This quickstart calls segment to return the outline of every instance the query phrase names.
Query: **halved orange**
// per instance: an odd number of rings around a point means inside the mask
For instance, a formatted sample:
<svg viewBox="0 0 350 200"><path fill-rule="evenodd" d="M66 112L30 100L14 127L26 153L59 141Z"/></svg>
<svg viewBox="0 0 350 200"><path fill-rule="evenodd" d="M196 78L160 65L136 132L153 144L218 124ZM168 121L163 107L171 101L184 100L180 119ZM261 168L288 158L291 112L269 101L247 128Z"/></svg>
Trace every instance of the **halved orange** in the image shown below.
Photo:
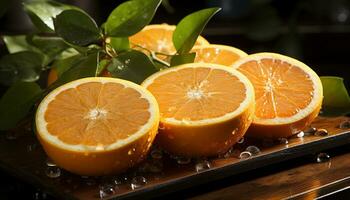
<svg viewBox="0 0 350 200"><path fill-rule="evenodd" d="M132 47L141 50L143 50L137 47L138 46L142 47L154 52L164 53L165 54L172 55L176 53L176 49L173 45L172 39L173 31L174 33L176 27L175 25L161 24L152 24L154 25L149 25L147 26L142 30L129 38ZM209 44L209 42L201 36L199 36L195 44L196 45L205 45ZM163 57L159 55L160 58L165 58Z"/></svg>
<svg viewBox="0 0 350 200"><path fill-rule="evenodd" d="M225 152L244 135L252 120L254 109L254 92L253 87L247 78L239 72L226 66L214 64L202 63L191 63L163 70L154 74L145 80L142 85L148 89L156 98L160 108L160 126L156 141L164 148L168 151L175 154L189 156L213 156Z"/></svg>
<svg viewBox="0 0 350 200"><path fill-rule="evenodd" d="M159 109L156 101L152 94L142 87L131 82L119 79L99 77L81 79L68 83L54 90L45 97L40 104L37 110L36 117L37 136L48 156L59 166L71 172L82 175L101 175L121 172L134 165L144 159L155 137L157 131L159 120Z"/></svg>
<svg viewBox="0 0 350 200"><path fill-rule="evenodd" d="M190 51L196 53L195 62L215 63L227 66L231 66L239 59L247 56L247 53L237 48L229 46L223 45L213 44L209 44L207 45L203 45L192 47L194 48Z"/></svg>
<svg viewBox="0 0 350 200"><path fill-rule="evenodd" d="M244 58L235 63L233 67L247 76L254 86L255 91L256 105L255 117L251 127L250 127L247 135L261 138L266 137L276 138L281 137L288 137L299 132L309 125L318 114L321 107L323 96L322 84L317 74L310 68L303 63L292 58L278 54L272 53L257 53Z"/></svg>

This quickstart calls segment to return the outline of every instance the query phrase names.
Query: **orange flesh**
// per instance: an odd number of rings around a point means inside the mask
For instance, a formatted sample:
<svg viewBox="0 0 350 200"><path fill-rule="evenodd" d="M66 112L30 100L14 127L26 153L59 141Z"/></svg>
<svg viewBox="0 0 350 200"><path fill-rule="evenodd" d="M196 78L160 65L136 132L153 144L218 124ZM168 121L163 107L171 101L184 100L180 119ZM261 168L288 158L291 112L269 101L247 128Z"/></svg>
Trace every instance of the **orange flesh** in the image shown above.
<svg viewBox="0 0 350 200"><path fill-rule="evenodd" d="M172 36L175 29L171 29L157 28L150 28L152 29L143 30L129 38L131 44L132 44L133 48L138 48L134 45L138 45L149 50L166 54L174 54L176 51L172 41ZM201 44L197 41L195 45L199 45Z"/></svg>
<svg viewBox="0 0 350 200"><path fill-rule="evenodd" d="M160 109L161 118L174 118L177 120L190 120L192 121L220 117L226 114L234 111L238 108L245 98L245 86L238 78L226 71L217 69L213 69L202 67L195 68L186 68L170 72L155 79L147 88L157 99Z"/></svg>
<svg viewBox="0 0 350 200"><path fill-rule="evenodd" d="M309 76L301 69L286 62L282 62L281 60L271 59L266 58L259 61L250 61L241 65L238 70L248 77L248 78L252 83L255 89L256 107L255 116L262 119L271 119L279 117L281 118L293 116L306 107L311 101L313 97L313 83Z"/></svg>
<svg viewBox="0 0 350 200"><path fill-rule="evenodd" d="M106 83L93 82L82 84L76 87L65 90L58 94L55 99L50 102L46 111L45 116L48 132L53 135L58 137L63 142L74 145L78 144L95 146L100 145L106 145L114 143L121 139L125 139L138 131L140 127L147 123L148 119L150 118L150 114L148 110L150 105L146 99L142 98L140 93L133 89L125 87L121 84L117 83Z"/></svg>
<svg viewBox="0 0 350 200"><path fill-rule="evenodd" d="M232 65L235 62L240 58L240 56L230 51L224 49L212 48L202 48L200 49L192 50L192 52L196 52L196 55L195 62L199 62L214 63L223 65L228 66Z"/></svg>

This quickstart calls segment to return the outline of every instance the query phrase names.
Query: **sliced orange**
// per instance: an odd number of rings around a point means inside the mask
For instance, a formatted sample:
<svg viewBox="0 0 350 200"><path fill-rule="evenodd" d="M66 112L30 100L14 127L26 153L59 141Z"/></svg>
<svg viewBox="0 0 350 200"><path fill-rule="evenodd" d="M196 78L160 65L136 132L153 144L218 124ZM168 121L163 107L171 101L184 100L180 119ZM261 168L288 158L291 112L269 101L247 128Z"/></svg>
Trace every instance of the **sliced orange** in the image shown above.
<svg viewBox="0 0 350 200"><path fill-rule="evenodd" d="M159 120L159 111L157 103L154 97L147 90L140 86L131 82L119 79L99 77L80 79L66 84L54 90L44 98L37 109L36 120L37 135L48 156L59 166L71 172L82 175L101 175L121 172L134 165L144 159L153 141L157 131Z"/></svg>
<svg viewBox="0 0 350 200"><path fill-rule="evenodd" d="M322 84L317 74L310 68L303 63L292 58L278 54L272 53L257 53L244 58L235 63L233 67L247 76L254 86L255 91L256 105L255 117L251 127L249 128L248 135L256 137L269 137L273 138L284 137L288 137L299 132L309 125L318 114L321 107L323 96Z"/></svg>
<svg viewBox="0 0 350 200"><path fill-rule="evenodd" d="M176 27L175 25L161 24L153 24L155 25L150 25L146 26L143 30L137 33L129 38L131 44L133 48L140 49L136 46L139 46L143 48L145 48L151 51L156 52L172 55L176 53L176 49L173 45L172 40L173 31L174 32ZM209 42L201 36L199 36L195 44L196 45L204 45L209 44ZM160 58L164 58L162 57L160 56Z"/></svg>
<svg viewBox="0 0 350 200"><path fill-rule="evenodd" d="M148 89L156 98L160 108L160 126L157 138L158 143L168 151L178 155L193 156L210 156L219 154L225 152L244 135L252 120L254 109L254 92L253 87L247 78L237 71L222 65L203 63L192 63L182 65L157 72L145 80L142 85Z"/></svg>
<svg viewBox="0 0 350 200"><path fill-rule="evenodd" d="M239 59L247 56L247 53L246 53L239 49L230 46L213 44L209 44L207 45L195 46L191 51L196 53L195 62L215 63L227 66L231 66Z"/></svg>

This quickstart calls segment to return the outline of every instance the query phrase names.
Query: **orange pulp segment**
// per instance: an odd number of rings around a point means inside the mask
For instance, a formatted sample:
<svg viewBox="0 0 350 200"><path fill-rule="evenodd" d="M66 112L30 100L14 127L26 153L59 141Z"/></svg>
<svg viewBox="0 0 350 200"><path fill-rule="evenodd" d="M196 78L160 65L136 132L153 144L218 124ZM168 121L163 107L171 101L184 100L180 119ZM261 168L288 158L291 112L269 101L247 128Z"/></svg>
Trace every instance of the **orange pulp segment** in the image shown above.
<svg viewBox="0 0 350 200"><path fill-rule="evenodd" d="M152 95L142 87L128 81L110 78L95 77L91 78L80 79L66 84L54 90L40 103L36 116L36 123L38 136L43 145L46 152L58 165L68 170L79 174L92 175L99 175L122 171L143 159L147 152L155 136L158 125L158 117L159 113L156 101ZM80 159L81 163L76 163Z"/></svg>
<svg viewBox="0 0 350 200"><path fill-rule="evenodd" d="M254 86L255 91L256 105L255 118L252 127L249 131L250 135L258 137L287 137L300 131L310 124L317 115L320 109L322 101L322 85L320 80L316 73L307 66L299 61L282 55L271 53L257 53L244 58L235 63L233 67L247 76Z"/></svg>

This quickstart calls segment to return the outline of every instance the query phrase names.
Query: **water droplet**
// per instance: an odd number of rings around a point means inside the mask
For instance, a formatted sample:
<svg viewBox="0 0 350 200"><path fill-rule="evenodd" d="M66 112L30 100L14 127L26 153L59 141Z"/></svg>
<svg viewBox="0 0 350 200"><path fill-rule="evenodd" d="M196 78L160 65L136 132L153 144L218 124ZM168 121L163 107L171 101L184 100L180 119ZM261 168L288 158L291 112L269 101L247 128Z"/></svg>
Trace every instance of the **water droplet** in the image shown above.
<svg viewBox="0 0 350 200"><path fill-rule="evenodd" d="M176 159L177 163L181 165L185 165L191 163L191 158L182 156L178 156Z"/></svg>
<svg viewBox="0 0 350 200"><path fill-rule="evenodd" d="M129 64L131 60L130 59L126 59L125 62L125 64Z"/></svg>
<svg viewBox="0 0 350 200"><path fill-rule="evenodd" d="M287 138L279 138L278 141L280 144L288 144L289 143Z"/></svg>
<svg viewBox="0 0 350 200"><path fill-rule="evenodd" d="M163 152L159 149L153 149L150 154L153 159L161 159L163 156Z"/></svg>
<svg viewBox="0 0 350 200"><path fill-rule="evenodd" d="M251 155L256 155L260 153L260 149L258 147L254 146L249 146L246 148L246 152L247 151L251 153Z"/></svg>
<svg viewBox="0 0 350 200"><path fill-rule="evenodd" d="M297 135L298 138L303 138L305 134L304 133L303 131L300 131Z"/></svg>
<svg viewBox="0 0 350 200"><path fill-rule="evenodd" d="M147 179L145 177L141 176L138 176L134 177L131 181L131 182L130 186L132 190L134 190L141 187L145 186L147 183Z"/></svg>
<svg viewBox="0 0 350 200"><path fill-rule="evenodd" d="M326 153L319 153L316 158L317 163L327 162L330 161L330 156Z"/></svg>
<svg viewBox="0 0 350 200"><path fill-rule="evenodd" d="M47 194L43 192L39 191L38 191L34 193L33 198L35 200L43 200L47 199Z"/></svg>
<svg viewBox="0 0 350 200"><path fill-rule="evenodd" d="M316 136L327 136L328 135L328 131L325 129L319 129L313 134Z"/></svg>
<svg viewBox="0 0 350 200"><path fill-rule="evenodd" d="M239 158L242 159L246 159L252 156L252 154L248 151L244 151L240 153Z"/></svg>
<svg viewBox="0 0 350 200"><path fill-rule="evenodd" d="M114 186L110 184L106 184L104 185L100 185L100 187L99 194L100 198L105 198L109 196L114 194L115 192Z"/></svg>
<svg viewBox="0 0 350 200"><path fill-rule="evenodd" d="M50 167L52 166L48 167L47 167L45 171L45 174L50 178L58 178L61 174L61 169L55 166Z"/></svg>
<svg viewBox="0 0 350 200"><path fill-rule="evenodd" d="M37 145L38 144L30 144L28 145L27 146L27 151L30 152L36 149Z"/></svg>
<svg viewBox="0 0 350 200"><path fill-rule="evenodd" d="M244 137L243 137L239 139L237 143L240 144L244 143Z"/></svg>
<svg viewBox="0 0 350 200"><path fill-rule="evenodd" d="M132 150L131 148L128 152L128 155L132 155L136 150L134 147Z"/></svg>
<svg viewBox="0 0 350 200"><path fill-rule="evenodd" d="M339 128L342 129L349 129L350 127L350 120L346 120L348 121L344 121L340 123Z"/></svg>
<svg viewBox="0 0 350 200"><path fill-rule="evenodd" d="M317 130L318 129L314 127L310 127L305 130L304 131L305 134L309 135L310 134L314 134Z"/></svg>
<svg viewBox="0 0 350 200"><path fill-rule="evenodd" d="M49 158L47 158L46 161L46 165L50 167L54 167L57 165Z"/></svg>
<svg viewBox="0 0 350 200"><path fill-rule="evenodd" d="M211 168L211 165L209 161L205 160L200 160L202 161L197 162L195 166L195 167L196 172L201 172L207 170Z"/></svg>
<svg viewBox="0 0 350 200"><path fill-rule="evenodd" d="M8 131L7 133L6 131L6 139L10 140L14 140L18 138L16 137L18 137L16 133L12 131Z"/></svg>

